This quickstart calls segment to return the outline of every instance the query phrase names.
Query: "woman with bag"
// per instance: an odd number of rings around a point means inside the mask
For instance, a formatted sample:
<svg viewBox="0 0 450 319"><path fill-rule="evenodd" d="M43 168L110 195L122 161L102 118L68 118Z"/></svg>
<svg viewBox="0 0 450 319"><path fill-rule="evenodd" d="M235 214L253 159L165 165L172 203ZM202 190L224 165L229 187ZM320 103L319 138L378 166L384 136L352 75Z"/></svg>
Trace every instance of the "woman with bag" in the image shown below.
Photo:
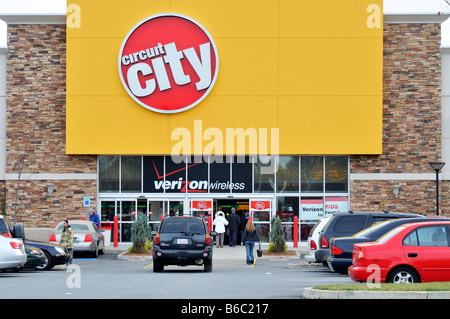
<svg viewBox="0 0 450 319"><path fill-rule="evenodd" d="M255 245L255 242L259 242L259 244L261 243L255 227L252 220L250 218L247 223L244 231L243 240L244 243L246 248L246 261L247 265L250 265L254 263L254 255L253 253Z"/></svg>
<svg viewBox="0 0 450 319"><path fill-rule="evenodd" d="M225 231L225 226L228 225L228 222L224 215L222 211L219 211L213 223L214 226L215 224L215 230L217 233L217 242L216 244L218 249L219 247L223 248L224 239Z"/></svg>

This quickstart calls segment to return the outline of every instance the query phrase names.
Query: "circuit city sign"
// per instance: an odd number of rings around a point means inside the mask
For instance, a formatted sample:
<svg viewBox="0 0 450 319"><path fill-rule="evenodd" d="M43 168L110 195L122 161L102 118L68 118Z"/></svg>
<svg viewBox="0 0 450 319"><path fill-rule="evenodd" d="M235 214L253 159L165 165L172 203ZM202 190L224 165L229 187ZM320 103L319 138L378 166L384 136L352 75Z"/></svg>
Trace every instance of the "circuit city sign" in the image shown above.
<svg viewBox="0 0 450 319"><path fill-rule="evenodd" d="M218 71L218 54L216 46L208 31L196 21L184 15L168 13L155 15L142 20L132 28L123 41L119 54L118 69L122 83L127 92L138 104L152 111L169 114L185 111L200 103L210 92L216 80Z"/></svg>

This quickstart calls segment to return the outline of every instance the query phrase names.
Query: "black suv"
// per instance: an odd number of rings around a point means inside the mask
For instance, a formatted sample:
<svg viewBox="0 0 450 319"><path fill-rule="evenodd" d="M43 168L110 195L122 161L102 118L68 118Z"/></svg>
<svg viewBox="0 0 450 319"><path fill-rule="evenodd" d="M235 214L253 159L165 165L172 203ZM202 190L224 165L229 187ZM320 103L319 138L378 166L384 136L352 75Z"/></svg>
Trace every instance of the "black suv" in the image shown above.
<svg viewBox="0 0 450 319"><path fill-rule="evenodd" d="M209 234L206 223L203 219L194 217L166 217L161 222L158 232L151 232L155 236L153 240L153 272L159 272L163 271L165 265L175 265L182 266L193 265L204 266L204 272L212 272L212 260L213 248L212 237L216 232Z"/></svg>
<svg viewBox="0 0 450 319"><path fill-rule="evenodd" d="M375 241L393 229L403 224L412 223L434 221L445 221L450 219L437 217L431 217L425 218L405 218L395 219L378 223L367 228L350 237L332 238L330 244L330 255L328 258L328 267L334 272L347 274L348 268L352 263L353 245L357 243L371 242Z"/></svg>
<svg viewBox="0 0 450 319"><path fill-rule="evenodd" d="M417 218L424 217L423 215L406 213L396 213L385 211L381 212L354 212L350 211L347 213L338 213L333 216L325 226L319 236L319 241L318 248L315 253L316 260L326 266L328 266L327 261L329 254L329 244L332 238L339 237L344 237L351 236L368 227L375 223L387 220L403 218Z"/></svg>

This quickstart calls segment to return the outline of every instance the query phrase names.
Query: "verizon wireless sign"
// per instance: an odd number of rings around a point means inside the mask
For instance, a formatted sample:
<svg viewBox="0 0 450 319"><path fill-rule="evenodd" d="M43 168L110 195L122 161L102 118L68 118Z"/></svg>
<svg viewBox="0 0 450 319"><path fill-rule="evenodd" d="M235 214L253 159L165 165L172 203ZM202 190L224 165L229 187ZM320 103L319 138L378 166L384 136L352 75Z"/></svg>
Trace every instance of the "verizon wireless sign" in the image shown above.
<svg viewBox="0 0 450 319"><path fill-rule="evenodd" d="M202 101L210 92L216 80L218 71L218 54L216 46L208 31L196 21L186 16L172 13L154 15L143 20L132 28L123 41L119 54L118 69L123 86L131 97L140 105L150 110L161 113L176 113L188 110Z"/></svg>

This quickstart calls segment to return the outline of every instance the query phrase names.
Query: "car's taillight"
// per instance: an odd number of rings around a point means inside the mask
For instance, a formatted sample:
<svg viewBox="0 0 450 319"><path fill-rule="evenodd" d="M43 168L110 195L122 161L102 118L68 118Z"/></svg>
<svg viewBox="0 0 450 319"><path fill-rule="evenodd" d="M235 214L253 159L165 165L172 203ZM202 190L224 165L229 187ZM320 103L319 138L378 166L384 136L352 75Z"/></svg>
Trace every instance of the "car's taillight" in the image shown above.
<svg viewBox="0 0 450 319"><path fill-rule="evenodd" d="M208 246L210 243L210 237L207 233L205 236L205 242Z"/></svg>
<svg viewBox="0 0 450 319"><path fill-rule="evenodd" d="M86 234L84 240L84 242L92 242L92 236L90 234Z"/></svg>
<svg viewBox="0 0 450 319"><path fill-rule="evenodd" d="M321 248L326 248L330 247L328 245L328 239L327 241L326 237L323 236L321 239Z"/></svg>
<svg viewBox="0 0 450 319"><path fill-rule="evenodd" d="M310 250L315 250L317 249L317 245L314 240L311 240L310 243Z"/></svg>
<svg viewBox="0 0 450 319"><path fill-rule="evenodd" d="M11 247L14 249L20 249L22 246L20 243L14 242L10 242Z"/></svg>
<svg viewBox="0 0 450 319"><path fill-rule="evenodd" d="M342 254L342 250L339 248L333 245L331 247L331 252L333 256Z"/></svg>
<svg viewBox="0 0 450 319"><path fill-rule="evenodd" d="M362 262L366 260L365 251L362 247L355 246L354 248L353 255L353 263L358 262Z"/></svg>
<svg viewBox="0 0 450 319"><path fill-rule="evenodd" d="M160 242L160 235L161 234L157 233L154 239L155 244L159 244Z"/></svg>
<svg viewBox="0 0 450 319"><path fill-rule="evenodd" d="M50 236L49 241L51 242L52 241L56 242L56 237L54 233L53 232Z"/></svg>
<svg viewBox="0 0 450 319"><path fill-rule="evenodd" d="M9 232L7 233L2 233L3 236L7 237L12 238L11 234Z"/></svg>

